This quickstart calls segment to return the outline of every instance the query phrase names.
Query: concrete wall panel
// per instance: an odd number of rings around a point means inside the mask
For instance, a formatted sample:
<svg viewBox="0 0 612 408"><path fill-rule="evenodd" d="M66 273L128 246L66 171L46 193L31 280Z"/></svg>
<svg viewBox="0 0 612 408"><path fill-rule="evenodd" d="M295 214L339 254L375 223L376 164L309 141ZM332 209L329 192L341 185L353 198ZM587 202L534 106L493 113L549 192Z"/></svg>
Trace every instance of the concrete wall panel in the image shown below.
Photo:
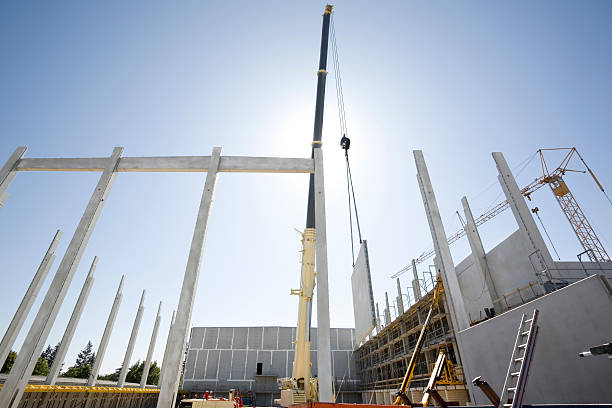
<svg viewBox="0 0 612 408"><path fill-rule="evenodd" d="M248 327L248 349L255 349L260 350L262 349L263 327Z"/></svg>
<svg viewBox="0 0 612 408"><path fill-rule="evenodd" d="M294 346L293 347L292 340L292 328L286 327L281 327L280 329L279 327L278 340L278 349L281 350L292 350Z"/></svg>
<svg viewBox="0 0 612 408"><path fill-rule="evenodd" d="M217 372L218 368L220 351L218 350L208 350L208 356L206 366L205 375L204 379L217 379Z"/></svg>
<svg viewBox="0 0 612 408"><path fill-rule="evenodd" d="M246 358L247 354L246 350L236 350L233 352L232 361L231 372L230 379L245 379L245 374Z"/></svg>
<svg viewBox="0 0 612 408"><path fill-rule="evenodd" d="M334 370L335 378L338 380L346 379L350 378L349 373L349 352L345 351L333 351L332 353Z"/></svg>
<svg viewBox="0 0 612 408"><path fill-rule="evenodd" d="M232 357L232 350L220 350L220 357L218 373L216 378L220 380L225 380L229 379L231 366L233 362Z"/></svg>
<svg viewBox="0 0 612 408"><path fill-rule="evenodd" d="M287 351L273 351L272 354L271 374L282 378L286 376L287 358Z"/></svg>
<svg viewBox="0 0 612 408"><path fill-rule="evenodd" d="M205 373L206 366L207 362L207 358L209 350L198 350L197 356L194 369L193 375L189 377L189 371L185 371L185 377L188 378L198 379L202 379L206 378Z"/></svg>
<svg viewBox="0 0 612 408"><path fill-rule="evenodd" d="M197 327L192 328L192 329L190 341L190 348L198 349L202 348L204 335L205 331L205 328Z"/></svg>
<svg viewBox="0 0 612 408"><path fill-rule="evenodd" d="M195 371L195 364L197 355L199 351L200 350L194 349L190 349L188 352L185 364L185 372L187 373L191 373L192 375L191 379Z"/></svg>
<svg viewBox="0 0 612 408"><path fill-rule="evenodd" d="M203 348L207 349L211 349L216 348L218 333L218 328L212 327L207 327L205 331Z"/></svg>
<svg viewBox="0 0 612 408"><path fill-rule="evenodd" d="M217 349L230 349L231 347L233 335L233 328L224 327L220 327L222 328L219 328L219 334L217 344Z"/></svg>
<svg viewBox="0 0 612 408"><path fill-rule="evenodd" d="M253 379L256 374L257 352L258 351L250 350L248 351L247 352L247 356L246 377L249 379Z"/></svg>
<svg viewBox="0 0 612 408"><path fill-rule="evenodd" d="M349 328L341 328L337 329L338 337L338 344L337 350L350 350L353 344L353 335L354 330Z"/></svg>
<svg viewBox="0 0 612 408"><path fill-rule="evenodd" d="M277 337L279 329L278 327L264 327L263 336L263 350L277 350Z"/></svg>
<svg viewBox="0 0 612 408"><path fill-rule="evenodd" d="M232 349L246 349L247 344L248 328L244 327L235 327L233 333Z"/></svg>
<svg viewBox="0 0 612 408"><path fill-rule="evenodd" d="M524 404L584 403L599 403L612 400L612 388L610 384L610 360L603 356L580 358L577 354L593 346L609 342L612 337L612 289L606 279L598 276L592 276L511 310L460 332L462 348L462 359L469 378L483 376L496 391L502 389L522 312L529 315L535 307L540 311L539 330L525 396ZM477 404L489 404L483 394L477 389L473 391Z"/></svg>
<svg viewBox="0 0 612 408"><path fill-rule="evenodd" d="M262 363L263 373L265 375L270 375L271 373L271 351L260 351L258 352L257 361L258 363Z"/></svg>

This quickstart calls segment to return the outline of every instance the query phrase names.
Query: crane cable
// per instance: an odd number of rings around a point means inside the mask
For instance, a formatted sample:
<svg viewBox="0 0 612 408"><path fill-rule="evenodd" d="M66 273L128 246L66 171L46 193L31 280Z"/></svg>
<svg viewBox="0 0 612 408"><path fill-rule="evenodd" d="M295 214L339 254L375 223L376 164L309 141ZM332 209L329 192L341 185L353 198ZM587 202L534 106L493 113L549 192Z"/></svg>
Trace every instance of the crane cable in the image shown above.
<svg viewBox="0 0 612 408"><path fill-rule="evenodd" d="M354 233L352 214L354 210L355 216L355 220L360 244L363 242L361 234L356 202L354 188L350 166L348 151L350 147L350 140L347 136L348 132L342 86L342 82L340 72L337 41L336 40L334 19L332 13L330 26L332 55L336 92L338 106L338 110L341 139L340 144L345 153L347 185L347 192L349 216L349 222L351 243L352 265L355 266Z"/></svg>

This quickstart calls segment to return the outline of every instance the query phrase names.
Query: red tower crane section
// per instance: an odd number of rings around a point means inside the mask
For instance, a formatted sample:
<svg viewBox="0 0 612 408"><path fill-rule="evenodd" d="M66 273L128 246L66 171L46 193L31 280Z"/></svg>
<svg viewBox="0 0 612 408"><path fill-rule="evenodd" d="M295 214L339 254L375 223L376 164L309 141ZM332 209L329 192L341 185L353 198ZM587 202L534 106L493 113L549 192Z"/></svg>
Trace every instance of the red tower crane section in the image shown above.
<svg viewBox="0 0 612 408"><path fill-rule="evenodd" d="M591 261L610 262L610 257L595 232L563 178L567 172L589 173L599 188L610 202L610 200L603 187L591 169L575 147L569 148L557 148L539 149L537 153L540 159L542 175L523 188L520 192L531 201L531 194L546 184L550 186L552 192L575 233L580 243ZM480 226L505 210L510 206L506 200L496 205L475 220L476 226ZM567 151L560 165L550 172L543 153L548 151ZM570 162L576 155L587 170L568 169ZM449 245L457 241L467 233L462 229L446 238ZM431 249L422 253L416 260L416 265L435 255L435 251ZM394 279L406 272L412 270L412 264L409 264L390 277Z"/></svg>

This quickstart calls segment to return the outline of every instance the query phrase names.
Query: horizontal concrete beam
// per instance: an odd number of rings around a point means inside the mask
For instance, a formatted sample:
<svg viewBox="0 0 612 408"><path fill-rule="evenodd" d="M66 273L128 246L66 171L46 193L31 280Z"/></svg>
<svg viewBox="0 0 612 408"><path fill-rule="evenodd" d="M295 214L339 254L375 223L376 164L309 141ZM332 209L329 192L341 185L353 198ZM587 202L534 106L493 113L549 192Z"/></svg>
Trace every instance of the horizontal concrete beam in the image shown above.
<svg viewBox="0 0 612 408"><path fill-rule="evenodd" d="M256 157L238 156L221 156L219 172L292 173L314 173L314 164L312 159L301 158ZM210 161L210 156L162 156L158 157L124 157L120 159L117 169L118 172L207 172ZM25 158L18 160L15 171L102 171L108 162L108 158Z"/></svg>

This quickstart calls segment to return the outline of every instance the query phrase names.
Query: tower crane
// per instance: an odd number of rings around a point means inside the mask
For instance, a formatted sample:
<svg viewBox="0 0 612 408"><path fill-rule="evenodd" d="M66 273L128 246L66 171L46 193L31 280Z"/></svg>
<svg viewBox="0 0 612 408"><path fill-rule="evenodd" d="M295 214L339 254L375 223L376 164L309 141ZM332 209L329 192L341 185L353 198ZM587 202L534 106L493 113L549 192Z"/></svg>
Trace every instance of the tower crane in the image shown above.
<svg viewBox="0 0 612 408"><path fill-rule="evenodd" d="M575 147L569 148L552 148L540 149L536 152L539 156L541 165L542 175L535 179L521 190L522 195L531 201L531 194L545 185L549 185L554 196L557 201L585 251L592 262L610 262L610 257L595 232L563 178L567 172L589 173L599 188L610 202L610 199L596 176ZM509 202L506 200L496 205L476 219L474 224L478 227L501 213L509 207ZM558 167L550 171L543 154L548 151L568 151ZM419 264L435 255L434 249L429 249L421 254L416 260L415 264ZM587 170L577 170L568 168L569 164L576 155ZM449 245L457 241L467 233L462 229L446 238ZM390 277L394 279L406 272L412 271L412 264L408 264Z"/></svg>

